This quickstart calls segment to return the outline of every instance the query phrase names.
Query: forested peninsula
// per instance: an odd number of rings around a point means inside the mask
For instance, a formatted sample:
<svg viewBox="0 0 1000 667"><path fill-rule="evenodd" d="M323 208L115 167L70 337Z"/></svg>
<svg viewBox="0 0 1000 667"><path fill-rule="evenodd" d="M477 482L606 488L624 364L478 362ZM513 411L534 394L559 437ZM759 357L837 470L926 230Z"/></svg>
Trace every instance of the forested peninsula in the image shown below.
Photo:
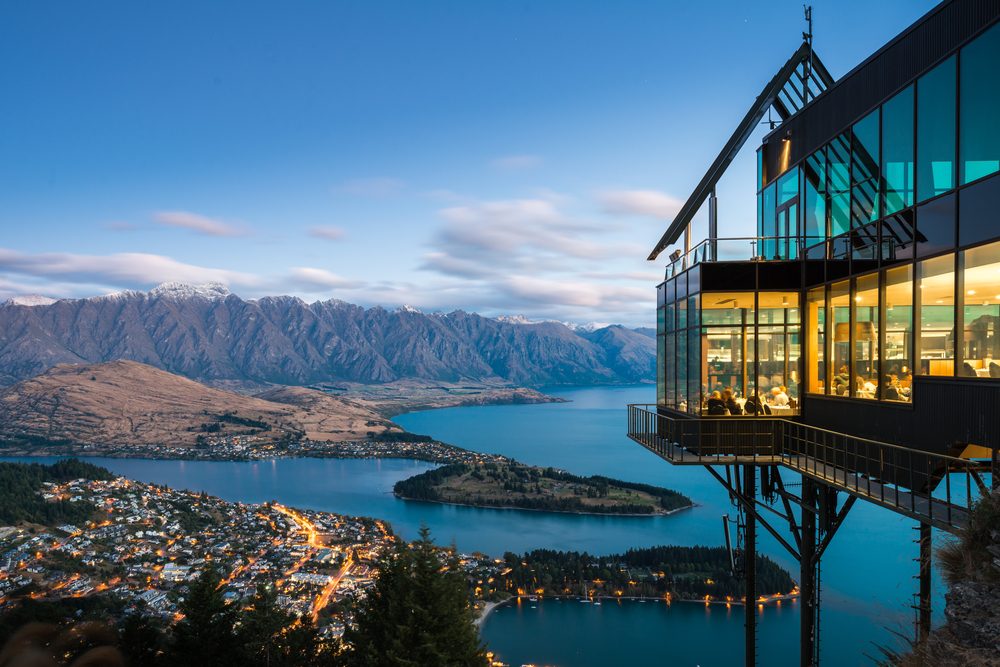
<svg viewBox="0 0 1000 667"><path fill-rule="evenodd" d="M691 499L675 491L650 485L622 481L600 476L581 477L558 469L529 466L511 461L493 461L480 464L455 463L425 472L394 484L394 494L404 499L437 502L495 508L511 508L557 512L654 516L667 514L694 506Z"/></svg>

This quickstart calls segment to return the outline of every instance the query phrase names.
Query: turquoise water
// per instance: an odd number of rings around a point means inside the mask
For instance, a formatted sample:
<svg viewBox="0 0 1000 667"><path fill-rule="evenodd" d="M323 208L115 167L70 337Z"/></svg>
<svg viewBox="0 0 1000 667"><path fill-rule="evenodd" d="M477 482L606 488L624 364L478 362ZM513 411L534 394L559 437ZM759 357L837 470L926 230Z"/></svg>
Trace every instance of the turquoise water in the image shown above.
<svg viewBox="0 0 1000 667"><path fill-rule="evenodd" d="M457 507L397 500L390 492L395 481L433 467L422 462L391 460L286 459L262 462L229 462L90 459L130 478L211 493L232 501L261 502L274 499L294 506L387 519L400 534L412 538L421 524L429 525L437 542L494 554L538 548L570 549L610 554L635 546L663 544L723 544L720 516L730 510L727 496L715 480L702 469L671 466L625 438L625 404L652 400L653 387L552 390L573 402L559 404L470 407L413 413L395 419L405 428L471 449L505 454L527 463L557 466L579 474L601 474L670 487L688 494L699 506L669 517L599 517ZM483 637L502 658L516 665L526 662L591 667L621 664L646 665L728 665L742 662L743 618L740 609L675 603L669 610L659 603L586 604L548 601L534 605L498 609L483 626ZM859 502L824 557L822 647L827 665L871 664L865 655L876 655L875 643L893 643L891 631L910 632L915 550L913 523L888 512ZM782 609L767 608L760 619L760 665L797 665L797 605L786 603ZM794 565L772 538L762 535L760 549L794 571Z"/></svg>

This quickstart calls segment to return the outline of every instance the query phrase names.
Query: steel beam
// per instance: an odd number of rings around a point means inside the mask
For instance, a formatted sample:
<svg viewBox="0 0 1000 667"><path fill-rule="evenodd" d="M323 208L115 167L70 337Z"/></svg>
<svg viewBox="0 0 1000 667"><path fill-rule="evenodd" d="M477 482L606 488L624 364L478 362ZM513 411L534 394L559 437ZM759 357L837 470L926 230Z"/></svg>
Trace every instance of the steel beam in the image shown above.
<svg viewBox="0 0 1000 667"><path fill-rule="evenodd" d="M932 547L932 528L930 524L920 522L919 529L919 592L917 638L918 643L926 640L931 630L931 617L932 605L931 601Z"/></svg>
<svg viewBox="0 0 1000 667"><path fill-rule="evenodd" d="M801 496L803 508L800 525L801 537L800 582L800 599L802 606L800 617L800 667L815 667L815 627L817 592L815 576L816 571L815 560L817 537L816 512L804 510L807 505L811 508L815 508L816 498L816 483L809 477L803 474Z"/></svg>
<svg viewBox="0 0 1000 667"><path fill-rule="evenodd" d="M745 664L749 667L756 667L756 606L757 596L756 573L756 516L749 505L745 514L746 523L744 545L745 614ZM744 465L743 470L743 492L751 503L755 500L756 492L756 468L751 465Z"/></svg>

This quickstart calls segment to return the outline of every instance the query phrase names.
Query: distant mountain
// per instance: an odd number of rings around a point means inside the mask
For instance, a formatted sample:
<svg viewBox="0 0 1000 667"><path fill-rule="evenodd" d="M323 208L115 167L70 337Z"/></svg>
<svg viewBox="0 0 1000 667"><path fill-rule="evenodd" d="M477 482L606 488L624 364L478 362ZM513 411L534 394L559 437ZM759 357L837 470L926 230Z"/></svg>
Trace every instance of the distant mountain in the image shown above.
<svg viewBox="0 0 1000 667"><path fill-rule="evenodd" d="M194 446L206 432L214 437L251 435L259 441L274 442L289 436L324 441L364 439L368 431L399 430L365 403L325 395L318 391L297 387L283 388L255 398L213 388L137 362L119 361L93 365L61 365L0 391L0 442L27 443L66 442L100 447L158 445L170 448Z"/></svg>
<svg viewBox="0 0 1000 667"><path fill-rule="evenodd" d="M382 383L411 378L440 382L504 382L524 386L632 383L655 378L655 341L646 334L618 326L574 330L558 322L503 321L461 311L430 315L411 309L366 308L335 300L311 303L287 295L245 301L218 284L198 286L168 283L147 292L126 291L100 297L24 305L12 300L0 305L0 384L9 384L35 376L58 364L133 360L204 382L223 384L230 381L266 384L301 385L333 381Z"/></svg>

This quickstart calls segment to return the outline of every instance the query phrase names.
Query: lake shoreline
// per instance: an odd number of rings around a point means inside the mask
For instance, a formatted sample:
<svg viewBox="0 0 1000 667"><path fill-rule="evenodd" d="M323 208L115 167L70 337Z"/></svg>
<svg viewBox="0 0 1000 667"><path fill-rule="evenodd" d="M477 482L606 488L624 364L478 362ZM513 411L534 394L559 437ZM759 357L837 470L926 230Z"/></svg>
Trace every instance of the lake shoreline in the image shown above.
<svg viewBox="0 0 1000 667"><path fill-rule="evenodd" d="M595 512L527 508L508 506L480 505L437 500L420 499L410 498L394 493L394 497L407 502L430 503L442 505L480 509L507 510L588 516L615 517L655 518L668 516L697 507L697 503L671 510L666 510L649 513L629 513Z"/></svg>

